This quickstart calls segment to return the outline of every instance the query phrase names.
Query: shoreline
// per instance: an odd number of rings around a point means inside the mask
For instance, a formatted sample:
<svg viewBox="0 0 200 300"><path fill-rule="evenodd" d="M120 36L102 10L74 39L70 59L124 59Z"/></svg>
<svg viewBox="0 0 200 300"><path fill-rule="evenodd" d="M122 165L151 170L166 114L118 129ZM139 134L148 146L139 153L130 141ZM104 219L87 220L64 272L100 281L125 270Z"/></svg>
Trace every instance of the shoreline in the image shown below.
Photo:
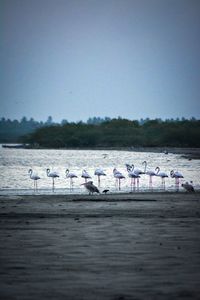
<svg viewBox="0 0 200 300"><path fill-rule="evenodd" d="M0 194L0 204L2 200L3 201L21 199L27 199L32 201L36 201L38 199L46 201L54 201L65 200L66 202L77 201L89 201L106 202L113 201L111 202L128 201L135 201L139 200L147 201L152 198L154 198L160 201L164 201L172 197L176 199L183 197L183 199L189 197L200 198L200 190L195 190L195 193L190 193L182 189L182 190L178 191L166 190L143 191L127 192L112 192L105 194L100 194L94 193L96 194L91 195L87 193L71 193L67 194L47 193L41 194L43 193L22 194L17 192L10 194Z"/></svg>
<svg viewBox="0 0 200 300"><path fill-rule="evenodd" d="M0 295L2 299L9 299L32 300L38 299L49 300L72 300L106 300L161 299L165 300L174 299L199 299L200 288L199 284L200 270L200 193L172 192L161 193L157 192L142 193L97 195L22 195L0 196L0 224L0 236L1 240L0 251L1 262L0 283Z"/></svg>

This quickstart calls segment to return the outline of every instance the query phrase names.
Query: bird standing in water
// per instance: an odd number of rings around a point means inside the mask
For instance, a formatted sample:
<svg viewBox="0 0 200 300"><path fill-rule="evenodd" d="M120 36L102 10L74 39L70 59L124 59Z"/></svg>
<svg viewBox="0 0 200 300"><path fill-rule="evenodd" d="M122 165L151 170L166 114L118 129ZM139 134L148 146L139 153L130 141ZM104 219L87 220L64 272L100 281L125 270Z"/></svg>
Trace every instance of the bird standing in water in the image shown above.
<svg viewBox="0 0 200 300"><path fill-rule="evenodd" d="M77 178L78 177L75 173L69 172L69 169L66 169L66 178L70 178L70 190L73 190L73 178Z"/></svg>
<svg viewBox="0 0 200 300"><path fill-rule="evenodd" d="M157 176L161 177L162 183L162 187L165 188L165 178L169 177L165 172L161 172L159 167L156 167L155 170L156 172L157 170L156 175Z"/></svg>
<svg viewBox="0 0 200 300"><path fill-rule="evenodd" d="M93 181L89 181L82 184L82 185L86 186L85 187L89 192L89 194L92 194L96 192L96 193L100 193L98 189L93 183Z"/></svg>
<svg viewBox="0 0 200 300"><path fill-rule="evenodd" d="M131 179L131 190L134 189L135 191L135 181L137 178L137 188L139 191L139 183L140 175L145 173L141 170L137 168L136 169L132 163L132 165L126 164L125 164L127 169L128 175Z"/></svg>
<svg viewBox="0 0 200 300"><path fill-rule="evenodd" d="M98 178L98 187L100 187L100 177L102 176L106 176L106 175L102 169L99 168L95 170L94 175L96 175Z"/></svg>
<svg viewBox="0 0 200 300"><path fill-rule="evenodd" d="M31 169L30 168L28 172L30 175L30 177L33 181L34 179L34 191L37 191L38 189L37 184L37 180L41 179L40 178L38 175L34 174L33 175L33 170Z"/></svg>
<svg viewBox="0 0 200 300"><path fill-rule="evenodd" d="M152 177L157 175L156 174L153 170L148 170L147 172L146 168L147 170L147 162L145 161L143 162L144 166L144 173L148 175L149 175L149 187L152 188L153 187L152 178Z"/></svg>
<svg viewBox="0 0 200 300"><path fill-rule="evenodd" d="M82 171L82 173L81 177L85 179L85 184L87 181L87 179L91 179L91 177L85 169Z"/></svg>
<svg viewBox="0 0 200 300"><path fill-rule="evenodd" d="M49 167L46 171L47 172L47 176L52 178L52 191L54 192L55 185L54 180L55 178L59 177L58 173L56 172L50 172L50 171Z"/></svg>
<svg viewBox="0 0 200 300"><path fill-rule="evenodd" d="M113 174L116 179L116 186L118 182L118 189L121 190L121 179L124 179L126 177L124 175L115 168L113 170Z"/></svg>
<svg viewBox="0 0 200 300"><path fill-rule="evenodd" d="M174 173L174 170L171 170L170 173L171 178L175 178L175 185L176 191L179 191L180 178L184 178L182 174L180 172L176 171Z"/></svg>

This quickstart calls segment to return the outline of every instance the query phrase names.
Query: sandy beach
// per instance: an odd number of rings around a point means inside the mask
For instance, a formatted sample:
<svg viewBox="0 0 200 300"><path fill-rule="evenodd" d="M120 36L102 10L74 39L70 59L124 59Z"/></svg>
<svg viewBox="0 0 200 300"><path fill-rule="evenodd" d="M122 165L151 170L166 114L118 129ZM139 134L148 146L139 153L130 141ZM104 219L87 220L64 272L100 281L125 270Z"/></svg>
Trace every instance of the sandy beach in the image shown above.
<svg viewBox="0 0 200 300"><path fill-rule="evenodd" d="M198 192L192 194L183 192L177 193L168 192L156 193L147 193L97 195L92 196L84 195L32 195L0 196L1 219L0 234L1 239L0 250L1 267L0 272L0 298L5 300L22 299L30 300L37 299L68 299L72 300L87 299L131 300L148 299L200 299L200 193Z"/></svg>

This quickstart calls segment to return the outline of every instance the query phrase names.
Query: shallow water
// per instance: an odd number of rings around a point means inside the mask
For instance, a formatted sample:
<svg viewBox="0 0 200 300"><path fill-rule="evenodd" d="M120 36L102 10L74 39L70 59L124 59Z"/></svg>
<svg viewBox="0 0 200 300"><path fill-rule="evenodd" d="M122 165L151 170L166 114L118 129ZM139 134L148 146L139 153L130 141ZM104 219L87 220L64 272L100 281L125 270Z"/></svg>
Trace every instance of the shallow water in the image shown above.
<svg viewBox="0 0 200 300"><path fill-rule="evenodd" d="M25 149L9 149L0 147L0 165L1 169L0 176L0 194L30 194L34 193L33 188L33 181L29 176L28 171L31 167L35 173L42 178L38 181L38 193L45 194L52 193L52 180L46 174L46 169L48 168L59 173L60 177L55 180L55 193L63 194L68 193L86 193L85 189L81 184L85 181L81 176L82 170L85 168L92 178L95 185L97 185L97 178L94 174L95 168L102 168L107 175L101 178L101 182L100 191L106 188L113 192L118 191L112 171L115 166L126 178L121 181L121 192L127 192L131 191L130 184L130 179L127 174L125 163L134 164L136 168L144 169L142 163L145 159L148 163L147 169L152 170L159 166L161 171L165 172L169 175L170 170L174 169L182 173L184 177L180 182L180 184L186 181L193 181L193 184L196 189L200 189L200 160L188 160L176 154L172 154L140 152L127 151L105 150L47 150ZM139 188L134 191L149 191L149 175L141 175ZM74 179L74 187L72 192L70 189L70 184L69 179L66 179L65 172L67 168L79 177ZM153 190L157 191L163 190L160 177L153 177ZM171 190L175 189L174 180L170 177L166 179L165 190Z"/></svg>

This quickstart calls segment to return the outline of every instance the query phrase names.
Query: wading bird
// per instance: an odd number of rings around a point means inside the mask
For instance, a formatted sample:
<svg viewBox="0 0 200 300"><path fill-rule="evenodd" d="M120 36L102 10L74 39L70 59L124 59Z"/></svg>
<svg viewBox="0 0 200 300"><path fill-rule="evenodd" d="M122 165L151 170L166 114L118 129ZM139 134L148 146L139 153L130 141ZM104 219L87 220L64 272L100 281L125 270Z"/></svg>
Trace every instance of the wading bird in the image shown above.
<svg viewBox="0 0 200 300"><path fill-rule="evenodd" d="M106 189L102 191L103 194L107 194L109 191L109 189Z"/></svg>
<svg viewBox="0 0 200 300"><path fill-rule="evenodd" d="M171 170L170 173L171 178L175 178L175 185L177 192L179 190L180 178L184 178L182 174L180 172L176 171L174 173L174 170Z"/></svg>
<svg viewBox="0 0 200 300"><path fill-rule="evenodd" d="M98 178L98 187L100 187L100 177L102 176L106 176L106 175L102 169L99 168L95 170L94 175L96 175Z"/></svg>
<svg viewBox="0 0 200 300"><path fill-rule="evenodd" d="M91 177L85 169L82 171L82 173L81 177L85 179L85 184L87 181L87 179L91 179Z"/></svg>
<svg viewBox="0 0 200 300"><path fill-rule="evenodd" d="M118 182L118 189L121 190L121 179L124 179L126 177L124 175L115 168L113 170L113 174L116 179L116 186Z"/></svg>
<svg viewBox="0 0 200 300"><path fill-rule="evenodd" d="M185 183L181 185L186 191L191 192L195 192L193 185L188 183L187 181L186 183Z"/></svg>
<svg viewBox="0 0 200 300"><path fill-rule="evenodd" d="M86 182L80 185L84 185L85 187L89 192L89 194L98 193L100 193L98 189L93 183L93 181L90 181Z"/></svg>
<svg viewBox="0 0 200 300"><path fill-rule="evenodd" d="M70 178L70 190L73 190L73 178L77 178L78 177L75 173L71 172L69 172L69 168L68 170L67 168L65 174L66 172L66 178Z"/></svg>
<svg viewBox="0 0 200 300"><path fill-rule="evenodd" d="M127 169L128 175L131 179L132 177L131 182L131 187L135 187L135 179L137 179L137 187L139 190L139 182L140 176L141 174L145 174L144 171L143 171L140 169L134 167L134 164L130 165L129 164L125 164Z"/></svg>
<svg viewBox="0 0 200 300"><path fill-rule="evenodd" d="M152 177L157 175L156 174L153 170L150 170L146 171L147 167L147 163L145 160L142 164L144 165L144 174L147 174L149 177L149 187L152 188Z"/></svg>
<svg viewBox="0 0 200 300"><path fill-rule="evenodd" d="M156 175L156 176L161 177L162 183L162 185L165 189L165 178L169 177L165 172L161 172L159 167L156 167L155 170L156 172L157 170Z"/></svg>
<svg viewBox="0 0 200 300"><path fill-rule="evenodd" d="M28 173L30 174L30 178L34 181L34 191L37 191L38 189L37 184L37 180L41 179L40 178L38 175L34 174L33 175L33 170L31 169L29 169Z"/></svg>
<svg viewBox="0 0 200 300"><path fill-rule="evenodd" d="M57 172L50 172L50 171L49 167L46 171L47 172L47 176L52 178L52 190L54 191L55 186L54 179L59 177L59 176Z"/></svg>

